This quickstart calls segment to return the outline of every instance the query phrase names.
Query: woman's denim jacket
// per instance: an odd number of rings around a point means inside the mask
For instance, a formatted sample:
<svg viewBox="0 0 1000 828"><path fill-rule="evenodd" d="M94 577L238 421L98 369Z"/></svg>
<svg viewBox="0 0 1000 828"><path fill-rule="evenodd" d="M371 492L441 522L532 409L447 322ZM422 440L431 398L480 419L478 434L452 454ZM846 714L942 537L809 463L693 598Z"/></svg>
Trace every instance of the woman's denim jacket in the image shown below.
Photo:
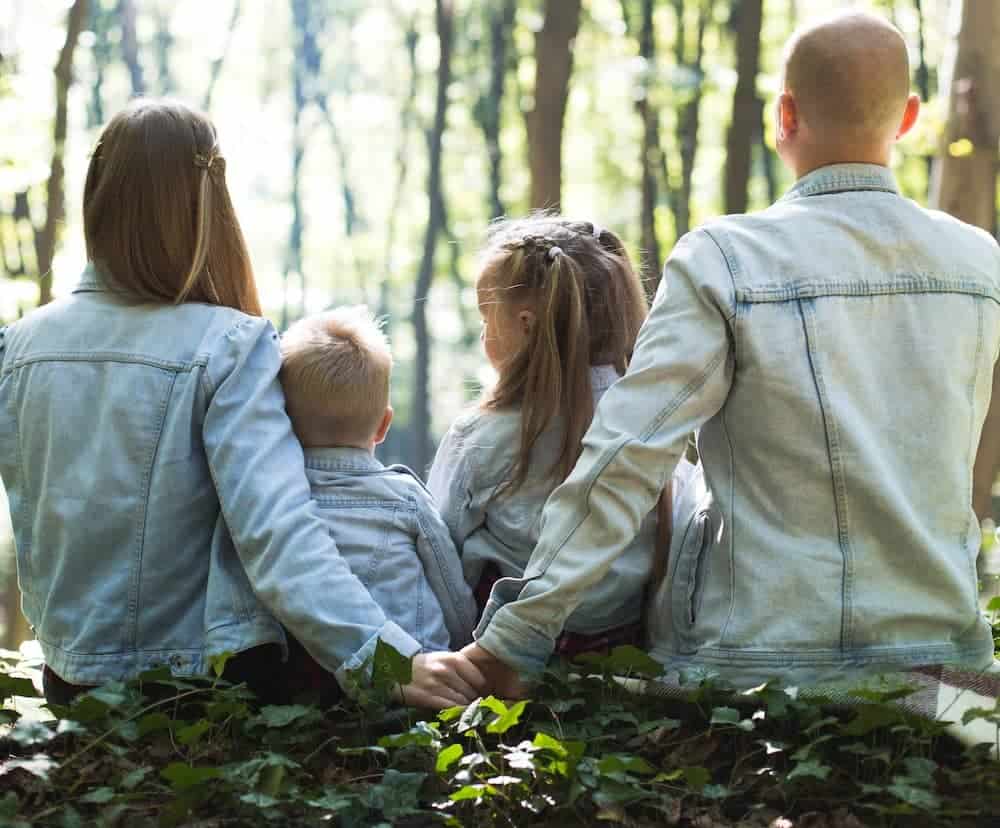
<svg viewBox="0 0 1000 828"><path fill-rule="evenodd" d="M462 567L451 536L427 489L414 472L403 466L384 466L366 449L350 447L306 448L306 472L313 494L340 553L388 617L413 636L425 651L455 650L469 642L478 616L472 593L462 576Z"/></svg>
<svg viewBox="0 0 1000 828"><path fill-rule="evenodd" d="M978 609L975 565L980 531L971 507L972 467L991 392L991 378L1000 343L1000 251L990 235L900 197L889 169L867 165L835 165L808 174L776 205L755 215L724 217L684 237L673 252L627 373L602 399L575 470L547 503L540 540L522 579L498 582L476 635L483 646L525 672L541 669L565 618L602 580L632 538L680 456L688 433L697 428L706 485L688 487L687 519L675 527L668 574L655 606L654 655L670 666L704 668L742 684L772 677L804 682L847 669L943 662L978 667L989 663L994 649L989 626Z"/></svg>
<svg viewBox="0 0 1000 828"><path fill-rule="evenodd" d="M497 494L502 484L509 478L520 441L521 413L516 410L498 412L475 409L460 417L441 441L427 481L461 556L466 581L475 588L486 564L494 563L503 577L520 577L538 540L539 521L545 501L556 485L546 473L558 456L562 433L557 422L549 427L537 441L525 485L511 495ZM595 634L639 620L642 608L642 595L651 570L654 551L655 520L651 515L625 553L611 564L611 575L590 591L564 625L568 631L584 634ZM595 404L620 376L612 365L591 368L591 381Z"/></svg>
<svg viewBox="0 0 1000 828"><path fill-rule="evenodd" d="M0 331L0 476L9 493L23 610L41 644L47 665L69 683L90 684L132 675L164 663L180 675L206 672L208 655L284 640L280 620L343 685L346 671L361 667L381 637L407 656L419 651L418 642L386 618L342 558L311 500L301 448L291 429L277 377L281 365L276 334L269 322L226 308L193 303L177 305L134 304L109 291L89 269L76 291Z"/></svg>

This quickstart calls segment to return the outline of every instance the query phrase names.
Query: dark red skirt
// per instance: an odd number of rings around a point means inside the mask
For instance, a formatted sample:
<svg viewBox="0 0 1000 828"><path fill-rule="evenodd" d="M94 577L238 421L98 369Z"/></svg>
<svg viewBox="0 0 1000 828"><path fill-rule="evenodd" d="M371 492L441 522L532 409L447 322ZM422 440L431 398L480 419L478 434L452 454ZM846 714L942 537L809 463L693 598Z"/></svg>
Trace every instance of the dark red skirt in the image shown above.
<svg viewBox="0 0 1000 828"><path fill-rule="evenodd" d="M608 653L616 647L627 645L641 647L643 642L643 630L641 622L635 622L595 634L583 634L564 631L555 642L554 655L571 658L584 653ZM474 591L474 595L481 616L487 604L494 584L502 577L499 569L493 564L488 563Z"/></svg>

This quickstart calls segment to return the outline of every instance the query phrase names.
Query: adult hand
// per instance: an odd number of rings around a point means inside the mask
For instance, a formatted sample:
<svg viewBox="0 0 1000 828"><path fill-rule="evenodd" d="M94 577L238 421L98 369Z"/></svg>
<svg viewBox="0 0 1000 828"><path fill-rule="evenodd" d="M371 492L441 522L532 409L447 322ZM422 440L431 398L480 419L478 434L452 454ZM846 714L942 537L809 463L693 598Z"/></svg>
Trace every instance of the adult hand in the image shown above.
<svg viewBox="0 0 1000 828"><path fill-rule="evenodd" d="M461 654L477 667L486 678L493 693L506 698L527 698L527 688L520 678L518 673L477 643L473 642L462 649Z"/></svg>
<svg viewBox="0 0 1000 828"><path fill-rule="evenodd" d="M447 652L420 653L413 658L411 683L395 689L393 696L402 703L418 707L437 709L468 704L488 691L489 685L484 675L474 663L461 653Z"/></svg>

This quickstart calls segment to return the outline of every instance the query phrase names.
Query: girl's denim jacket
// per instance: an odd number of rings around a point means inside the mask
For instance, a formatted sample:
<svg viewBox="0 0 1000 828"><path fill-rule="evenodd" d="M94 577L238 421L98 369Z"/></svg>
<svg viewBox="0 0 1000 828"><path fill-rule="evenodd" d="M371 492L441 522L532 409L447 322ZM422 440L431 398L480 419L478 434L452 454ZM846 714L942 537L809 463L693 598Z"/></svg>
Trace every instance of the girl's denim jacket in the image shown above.
<svg viewBox="0 0 1000 828"><path fill-rule="evenodd" d="M76 291L0 331L0 475L8 491L24 612L40 641L47 664L67 682L90 684L131 676L157 665L168 665L178 674L204 673L209 655L285 640L280 622L349 690L346 671L361 668L381 637L405 655L417 653L420 644L385 616L339 554L310 496L301 448L292 431L277 378L280 360L276 333L269 322L226 308L194 303L175 305L136 304L107 289L89 268Z"/></svg>
<svg viewBox="0 0 1000 828"><path fill-rule="evenodd" d="M654 655L670 667L704 669L740 683L770 679L808 681L851 669L947 662L976 668L990 663L994 648L989 625L978 608L975 562L981 534L971 506L972 471L1000 344L1000 251L990 235L900 197L889 169L872 165L834 165L807 174L775 206L754 215L724 217L684 237L672 253L628 371L602 398L575 470L546 503L541 536L522 579L497 583L476 635L482 646L524 671L540 670L566 617L594 590L604 589L610 569L630 543L682 453L687 435L697 429L706 485L688 487L687 517L675 526L667 577L656 602Z"/></svg>
<svg viewBox="0 0 1000 828"><path fill-rule="evenodd" d="M463 415L452 425L439 447L427 481L460 553L467 583L475 588L486 564L495 564L504 578L520 578L537 542L543 505L556 485L546 473L559 453L561 431L557 420L542 434L534 448L531 467L525 484L511 496L497 491L510 475L520 442L521 414L516 410L497 412L476 409ZM566 631L592 635L639 620L643 591L651 571L654 551L655 520L651 514L624 554L611 563L611 574L586 594L578 608L565 620ZM612 365L591 368L592 391L596 402L620 376Z"/></svg>

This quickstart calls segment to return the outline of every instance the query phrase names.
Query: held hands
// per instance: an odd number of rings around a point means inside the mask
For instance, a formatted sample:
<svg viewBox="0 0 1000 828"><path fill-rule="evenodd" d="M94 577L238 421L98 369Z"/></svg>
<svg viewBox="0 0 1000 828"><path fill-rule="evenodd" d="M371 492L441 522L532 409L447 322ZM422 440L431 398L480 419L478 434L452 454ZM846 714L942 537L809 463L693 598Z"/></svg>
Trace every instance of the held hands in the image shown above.
<svg viewBox="0 0 1000 828"><path fill-rule="evenodd" d="M515 671L477 643L473 642L462 649L460 653L476 666L488 683L491 692L504 698L525 698L527 694L527 688Z"/></svg>
<svg viewBox="0 0 1000 828"><path fill-rule="evenodd" d="M413 659L411 683L395 689L393 694L397 701L412 706L437 709L468 704L491 692L506 698L522 698L526 696L526 688L515 671L474 642L458 652L438 652L417 654Z"/></svg>
<svg viewBox="0 0 1000 828"><path fill-rule="evenodd" d="M418 653L413 659L411 683L394 689L393 696L404 704L419 707L437 709L468 704L489 691L488 680L474 662L461 653L447 652Z"/></svg>

